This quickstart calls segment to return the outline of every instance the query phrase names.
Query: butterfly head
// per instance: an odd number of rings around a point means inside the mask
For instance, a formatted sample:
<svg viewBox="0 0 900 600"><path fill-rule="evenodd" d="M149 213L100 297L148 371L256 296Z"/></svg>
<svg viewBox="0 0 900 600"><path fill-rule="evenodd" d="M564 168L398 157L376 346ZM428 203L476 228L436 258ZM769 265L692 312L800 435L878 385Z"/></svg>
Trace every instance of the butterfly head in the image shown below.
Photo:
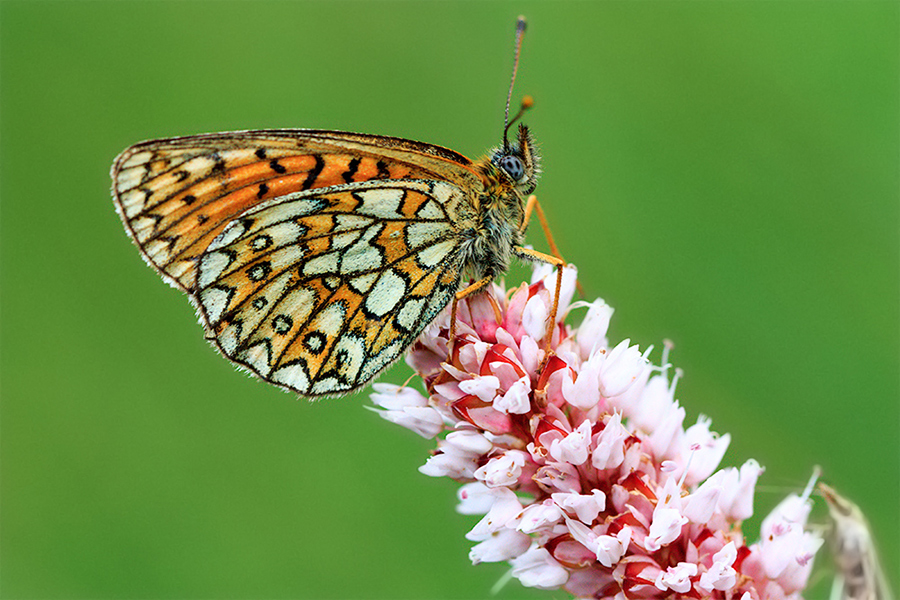
<svg viewBox="0 0 900 600"><path fill-rule="evenodd" d="M523 124L519 124L517 139L513 142L505 141L503 145L493 150L490 156L491 161L504 176L510 179L518 192L524 195L530 194L534 190L541 171L540 166L540 157L529 129Z"/></svg>

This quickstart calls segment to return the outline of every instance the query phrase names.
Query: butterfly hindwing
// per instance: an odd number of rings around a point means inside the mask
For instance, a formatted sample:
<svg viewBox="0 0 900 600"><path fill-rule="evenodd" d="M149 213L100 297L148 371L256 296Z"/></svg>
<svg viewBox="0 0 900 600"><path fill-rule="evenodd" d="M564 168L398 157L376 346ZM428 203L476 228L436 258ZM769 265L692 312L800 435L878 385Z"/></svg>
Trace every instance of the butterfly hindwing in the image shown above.
<svg viewBox="0 0 900 600"><path fill-rule="evenodd" d="M444 179L464 189L475 189L481 183L470 169L471 160L442 147L396 138L330 131L306 130L260 130L201 135L146 142L131 147L118 157L112 168L113 192L120 217L147 261L169 282L188 292L194 287L197 261L212 241L240 215L266 201L309 190L363 181L405 179Z"/></svg>
<svg viewBox="0 0 900 600"><path fill-rule="evenodd" d="M264 202L227 222L196 263L194 297L207 327L223 354L267 380L307 396L342 394L360 386L395 361L452 298L459 286L465 228L474 227L474 216L462 190L448 182L432 180L371 181L295 193Z"/></svg>

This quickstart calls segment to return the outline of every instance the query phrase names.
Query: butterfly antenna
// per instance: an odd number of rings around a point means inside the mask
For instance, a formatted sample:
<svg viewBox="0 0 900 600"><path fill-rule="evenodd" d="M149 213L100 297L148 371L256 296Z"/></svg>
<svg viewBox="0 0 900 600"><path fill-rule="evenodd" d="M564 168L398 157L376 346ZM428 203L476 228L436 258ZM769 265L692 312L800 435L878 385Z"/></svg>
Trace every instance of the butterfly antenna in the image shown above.
<svg viewBox="0 0 900 600"><path fill-rule="evenodd" d="M526 27L526 20L524 16L519 16L517 20L515 42L514 65L505 110L505 125L503 134L504 150L509 148L507 133L509 128L512 124L522 113L524 109L524 100L523 107L511 122L509 118L509 110L513 88L515 81L519 60L522 40Z"/></svg>

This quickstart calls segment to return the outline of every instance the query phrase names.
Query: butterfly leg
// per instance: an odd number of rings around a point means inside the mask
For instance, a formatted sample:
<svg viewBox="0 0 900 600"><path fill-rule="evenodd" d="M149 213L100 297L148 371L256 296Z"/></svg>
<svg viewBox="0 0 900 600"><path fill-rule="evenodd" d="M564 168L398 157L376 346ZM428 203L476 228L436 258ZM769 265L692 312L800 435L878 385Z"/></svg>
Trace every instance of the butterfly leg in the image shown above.
<svg viewBox="0 0 900 600"><path fill-rule="evenodd" d="M548 326L544 344L546 352L545 353L544 364L548 360L551 353L550 346L553 333L556 326L556 320L559 304L559 299L561 291L563 268L566 264L563 259L543 253L527 248L516 246L514 249L515 253L522 258L533 260L553 265L557 270L557 278L552 306L547 320Z"/></svg>
<svg viewBox="0 0 900 600"><path fill-rule="evenodd" d="M565 261L556 245L550 229L549 224L539 202L538 201L536 195L531 194L528 198L526 203L523 221L520 231L524 232L530 220L532 213L536 213L553 257L557 258L565 264ZM580 296L585 296L584 290L580 282L577 280L576 285Z"/></svg>
<svg viewBox="0 0 900 600"><path fill-rule="evenodd" d="M481 279L471 284L462 290L458 291L455 295L452 301L451 308L449 336L450 346L450 355L452 357L454 340L457 309L459 301L481 290L489 284L494 278L489 276ZM497 312L495 308L495 313Z"/></svg>
<svg viewBox="0 0 900 600"><path fill-rule="evenodd" d="M532 213L536 213L541 226L551 251L552 256L562 261L564 261L551 233L548 221L537 199L536 195L530 195L527 200L525 208L524 216L520 231L524 232L530 220Z"/></svg>

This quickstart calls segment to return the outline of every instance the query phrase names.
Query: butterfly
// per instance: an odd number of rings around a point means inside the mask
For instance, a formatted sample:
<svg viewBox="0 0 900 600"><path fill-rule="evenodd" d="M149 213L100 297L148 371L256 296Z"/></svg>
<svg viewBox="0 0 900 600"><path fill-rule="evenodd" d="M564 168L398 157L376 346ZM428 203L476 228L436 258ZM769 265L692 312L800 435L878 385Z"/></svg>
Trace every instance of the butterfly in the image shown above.
<svg viewBox="0 0 900 600"><path fill-rule="evenodd" d="M533 211L547 224L532 192L540 172L540 161L530 129L520 124L514 141L506 133L528 105L509 121L510 84L503 143L476 162L443 147L405 139L328 130L283 129L228 132L146 141L121 152L111 168L114 203L125 228L145 259L168 283L188 294L211 341L225 357L269 382L307 397L340 395L360 388L397 360L449 303L454 317L457 301L484 288L507 269L513 256L564 265L548 235L555 257L523 247L525 228ZM517 22L514 81L525 20Z"/></svg>

